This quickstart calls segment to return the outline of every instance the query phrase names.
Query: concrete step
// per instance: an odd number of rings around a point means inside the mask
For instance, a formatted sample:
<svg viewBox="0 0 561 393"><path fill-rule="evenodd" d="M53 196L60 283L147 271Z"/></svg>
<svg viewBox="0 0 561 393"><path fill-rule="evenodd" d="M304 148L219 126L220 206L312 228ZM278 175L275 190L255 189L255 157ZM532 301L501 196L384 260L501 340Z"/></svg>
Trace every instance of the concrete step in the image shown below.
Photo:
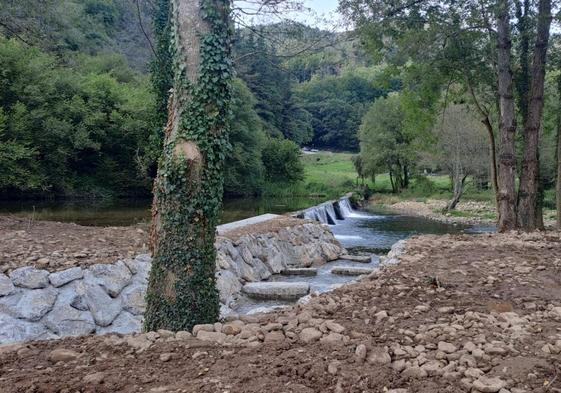
<svg viewBox="0 0 561 393"><path fill-rule="evenodd" d="M310 284L303 282L255 282L246 284L243 286L242 291L250 297L257 299L272 300L295 300L308 294L310 290Z"/></svg>
<svg viewBox="0 0 561 393"><path fill-rule="evenodd" d="M357 267L353 267L340 266L332 268L331 273L334 274L341 275L356 276L368 274L372 273L375 269L371 268Z"/></svg>
<svg viewBox="0 0 561 393"><path fill-rule="evenodd" d="M352 255L347 254L340 256L339 260L344 260L361 263L370 263L372 260L372 255Z"/></svg>
<svg viewBox="0 0 561 393"><path fill-rule="evenodd" d="M287 269L282 271L281 273L282 275L291 276L299 275L306 276L313 276L317 275L317 269L315 268L289 268Z"/></svg>

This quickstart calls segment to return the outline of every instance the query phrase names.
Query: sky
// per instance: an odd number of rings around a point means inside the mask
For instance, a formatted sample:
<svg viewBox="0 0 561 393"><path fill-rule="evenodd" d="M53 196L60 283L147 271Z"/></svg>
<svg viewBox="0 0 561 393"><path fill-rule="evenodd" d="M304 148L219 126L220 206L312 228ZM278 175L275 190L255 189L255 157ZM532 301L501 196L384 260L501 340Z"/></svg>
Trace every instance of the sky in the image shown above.
<svg viewBox="0 0 561 393"><path fill-rule="evenodd" d="M328 13L336 11L338 4L338 0L309 0L305 1L305 6L306 6L313 9L318 13Z"/></svg>
<svg viewBox="0 0 561 393"><path fill-rule="evenodd" d="M289 12L279 17L296 20L310 25L331 30L340 30L341 19L340 15L336 12L338 5L338 0L303 0L303 6L313 11L311 13ZM244 15L241 19L253 24L278 22L279 18L265 15L259 16L250 16ZM244 0L240 0L235 3L242 8L254 9L255 5L248 5Z"/></svg>

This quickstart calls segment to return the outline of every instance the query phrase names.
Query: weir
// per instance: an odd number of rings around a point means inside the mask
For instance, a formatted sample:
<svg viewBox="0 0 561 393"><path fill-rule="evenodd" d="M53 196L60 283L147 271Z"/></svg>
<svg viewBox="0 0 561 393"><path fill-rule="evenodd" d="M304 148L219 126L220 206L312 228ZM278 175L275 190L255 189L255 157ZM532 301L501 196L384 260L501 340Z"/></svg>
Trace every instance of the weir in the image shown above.
<svg viewBox="0 0 561 393"><path fill-rule="evenodd" d="M341 198L342 199L325 202L319 205L306 209L296 214L297 217L317 221L324 224L333 225L337 225L337 221L341 221L347 218L354 218L363 217L363 215L355 212L348 196Z"/></svg>

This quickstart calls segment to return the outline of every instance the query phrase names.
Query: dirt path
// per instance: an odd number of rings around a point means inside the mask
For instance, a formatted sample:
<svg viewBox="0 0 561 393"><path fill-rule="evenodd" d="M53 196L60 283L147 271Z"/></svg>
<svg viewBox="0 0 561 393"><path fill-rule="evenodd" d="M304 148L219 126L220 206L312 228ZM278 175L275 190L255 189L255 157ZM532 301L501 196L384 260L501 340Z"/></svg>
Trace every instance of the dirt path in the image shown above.
<svg viewBox="0 0 561 393"><path fill-rule="evenodd" d="M0 392L266 392L390 392L394 393L477 392L561 392L561 239L558 234L535 235L423 236L410 241L400 264L386 267L383 271L362 281L312 299L309 304L278 313L246 318L241 322L203 326L196 339L185 333L175 335L164 332L125 337L112 336L80 338L0 347Z"/></svg>

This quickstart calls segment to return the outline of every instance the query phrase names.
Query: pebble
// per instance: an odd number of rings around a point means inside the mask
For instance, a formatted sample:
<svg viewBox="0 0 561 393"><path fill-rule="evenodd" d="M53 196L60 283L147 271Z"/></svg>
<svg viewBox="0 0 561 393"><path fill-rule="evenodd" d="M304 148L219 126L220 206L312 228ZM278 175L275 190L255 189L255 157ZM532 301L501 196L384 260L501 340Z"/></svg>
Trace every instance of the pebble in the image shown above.
<svg viewBox="0 0 561 393"><path fill-rule="evenodd" d="M455 352L457 351L457 347L454 345L450 343L442 341L441 340L438 344L438 349L443 352L446 353L450 354Z"/></svg>
<svg viewBox="0 0 561 393"><path fill-rule="evenodd" d="M163 362L167 362L171 360L172 358L172 354L170 353L164 353L160 355L159 359Z"/></svg>
<svg viewBox="0 0 561 393"><path fill-rule="evenodd" d="M497 377L491 378L482 376L473 382L473 387L479 391L485 393L495 393L499 391L506 386L506 382Z"/></svg>
<svg viewBox="0 0 561 393"><path fill-rule="evenodd" d="M52 351L51 351L49 355L49 360L55 363L60 362L70 362L76 360L79 356L80 355L76 352L71 350L65 349L56 349Z"/></svg>
<svg viewBox="0 0 561 393"><path fill-rule="evenodd" d="M299 336L300 340L306 343L309 343L317 341L322 337L322 333L317 329L315 328L305 328L300 332Z"/></svg>

